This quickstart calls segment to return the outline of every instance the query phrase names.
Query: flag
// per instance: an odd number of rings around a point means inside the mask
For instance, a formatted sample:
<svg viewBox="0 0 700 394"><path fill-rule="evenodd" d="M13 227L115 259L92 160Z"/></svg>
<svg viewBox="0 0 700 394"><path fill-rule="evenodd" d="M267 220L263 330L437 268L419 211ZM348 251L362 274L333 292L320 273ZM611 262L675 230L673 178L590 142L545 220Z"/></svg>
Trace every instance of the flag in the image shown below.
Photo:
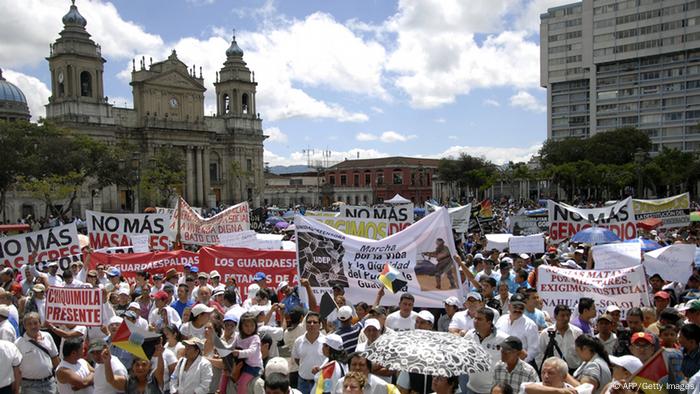
<svg viewBox="0 0 700 394"><path fill-rule="evenodd" d="M320 305L320 320L325 321L328 316L334 311L339 308L330 294L326 292L322 295Z"/></svg>
<svg viewBox="0 0 700 394"><path fill-rule="evenodd" d="M645 363L645 365L632 377L631 382L643 387L645 394L666 394L668 393L664 385L655 386L656 384L668 380L668 369L663 356L663 349L661 349Z"/></svg>
<svg viewBox="0 0 700 394"><path fill-rule="evenodd" d="M113 345L130 353L141 359L150 361L152 356L155 351L155 347L161 342L161 335L157 333L141 330L133 324L125 319L119 327L116 333L111 339Z"/></svg>
<svg viewBox="0 0 700 394"><path fill-rule="evenodd" d="M333 376L335 371L336 363L337 362L333 361L321 368L316 384L315 394L331 393L333 388Z"/></svg>
<svg viewBox="0 0 700 394"><path fill-rule="evenodd" d="M491 201L487 199L483 201L482 201L480 205L481 208L479 213L479 217L486 219L489 219L493 217L493 213Z"/></svg>
<svg viewBox="0 0 700 394"><path fill-rule="evenodd" d="M397 269L386 263L383 270L379 276L378 279L385 287L393 293L400 291L403 287L407 285L407 281L400 279L403 275Z"/></svg>

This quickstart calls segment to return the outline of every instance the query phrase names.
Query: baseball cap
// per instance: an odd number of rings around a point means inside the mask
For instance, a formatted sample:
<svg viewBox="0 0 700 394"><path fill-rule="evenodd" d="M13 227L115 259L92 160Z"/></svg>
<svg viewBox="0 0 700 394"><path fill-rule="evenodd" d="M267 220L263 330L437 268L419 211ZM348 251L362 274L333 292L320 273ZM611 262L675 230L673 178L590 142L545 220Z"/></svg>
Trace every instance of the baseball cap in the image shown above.
<svg viewBox="0 0 700 394"><path fill-rule="evenodd" d="M56 261L51 261L46 264L46 267L58 267L58 262Z"/></svg>
<svg viewBox="0 0 700 394"><path fill-rule="evenodd" d="M131 302L128 306L129 307L126 309L130 309L134 308L140 311L141 309L141 305L139 303L135 302Z"/></svg>
<svg viewBox="0 0 700 394"><path fill-rule="evenodd" d="M199 271L199 270L198 266L193 266L190 268L190 272L193 273L198 273Z"/></svg>
<svg viewBox="0 0 700 394"><path fill-rule="evenodd" d="M119 269L115 267L113 267L109 269L107 273L108 276L113 277L120 276L121 274L121 273Z"/></svg>
<svg viewBox="0 0 700 394"><path fill-rule="evenodd" d="M183 266L184 269L191 269L192 267L193 266L189 263L185 263Z"/></svg>
<svg viewBox="0 0 700 394"><path fill-rule="evenodd" d="M463 305L462 304L457 297L453 296L452 296L445 299L444 303L445 305L449 305L459 308Z"/></svg>
<svg viewBox="0 0 700 394"><path fill-rule="evenodd" d="M152 297L156 300L166 301L171 297L165 291L162 290L157 292Z"/></svg>
<svg viewBox="0 0 700 394"><path fill-rule="evenodd" d="M159 274L155 274L153 277L153 280L161 280L163 279L163 275Z"/></svg>
<svg viewBox="0 0 700 394"><path fill-rule="evenodd" d="M474 298L479 301L482 301L483 299L480 293L476 292L469 292L467 295L466 299L468 300L470 298Z"/></svg>
<svg viewBox="0 0 700 394"><path fill-rule="evenodd" d="M609 357L611 364L621 367L628 371L629 373L633 374L639 370L644 364L636 357L631 355L625 355L617 357L610 355Z"/></svg>
<svg viewBox="0 0 700 394"><path fill-rule="evenodd" d="M520 351L523 349L523 345L520 339L514 336L508 336L501 344L501 348L502 350L511 351Z"/></svg>
<svg viewBox="0 0 700 394"><path fill-rule="evenodd" d="M621 311L620 308L613 304L611 304L606 308L605 313L610 314L615 312L619 312Z"/></svg>
<svg viewBox="0 0 700 394"><path fill-rule="evenodd" d="M612 322L613 320L611 315L607 313L603 313L597 320L599 321L602 320L607 320L608 322Z"/></svg>
<svg viewBox="0 0 700 394"><path fill-rule="evenodd" d="M260 286L255 283L253 283L248 286L248 296L251 298L255 297L255 296L260 289Z"/></svg>
<svg viewBox="0 0 700 394"><path fill-rule="evenodd" d="M212 270L209 275L210 278L220 278L221 276L217 270Z"/></svg>
<svg viewBox="0 0 700 394"><path fill-rule="evenodd" d="M345 321L352 318L353 313L352 312L352 307L346 305L339 308L338 313L337 315L339 320L344 321Z"/></svg>
<svg viewBox="0 0 700 394"><path fill-rule="evenodd" d="M137 319L138 317L138 316L135 312L131 310L127 310L124 314L124 317L127 317L133 319Z"/></svg>
<svg viewBox="0 0 700 394"><path fill-rule="evenodd" d="M106 345L106 341L100 339L93 341L90 343L88 351L90 352L97 351L102 351Z"/></svg>
<svg viewBox="0 0 700 394"><path fill-rule="evenodd" d="M192 338L182 341L183 344L193 346L197 346L200 350L200 351L204 348L204 343L200 338L196 337L192 337Z"/></svg>
<svg viewBox="0 0 700 394"><path fill-rule="evenodd" d="M582 249L576 249L574 253L584 254L582 253L584 253L584 250Z"/></svg>
<svg viewBox="0 0 700 394"><path fill-rule="evenodd" d="M656 236L658 234L656 230L651 230L650 233L651 235Z"/></svg>
<svg viewBox="0 0 700 394"><path fill-rule="evenodd" d="M325 336L320 338L319 337L319 342L327 345L331 348L335 350L339 351L343 349L343 341L341 337L339 335L335 334L329 334Z"/></svg>
<svg viewBox="0 0 700 394"><path fill-rule="evenodd" d="M36 284L32 287L32 291L35 292L44 292L45 290L45 286L42 284Z"/></svg>
<svg viewBox="0 0 700 394"><path fill-rule="evenodd" d="M95 278L98 274L96 270L89 270L88 272L88 276L95 276Z"/></svg>
<svg viewBox="0 0 700 394"><path fill-rule="evenodd" d="M239 312L235 310L229 310L229 311L225 313L223 320L224 322L228 321L232 321L236 323L238 323L240 319L240 312Z"/></svg>
<svg viewBox="0 0 700 394"><path fill-rule="evenodd" d="M510 305L514 305L512 306L519 305L524 306L525 302L524 296L520 294L514 294L510 299Z"/></svg>
<svg viewBox="0 0 700 394"><path fill-rule="evenodd" d="M120 324L124 321L123 320L121 317L117 316L112 316L109 321L109 325L114 324Z"/></svg>
<svg viewBox="0 0 700 394"><path fill-rule="evenodd" d="M651 344L654 344L654 336L651 334L647 332L638 332L633 334L631 339L631 343L634 344L640 341L646 341Z"/></svg>
<svg viewBox="0 0 700 394"><path fill-rule="evenodd" d="M525 253L522 253L518 256L522 259L529 259L530 257L529 255Z"/></svg>
<svg viewBox="0 0 700 394"><path fill-rule="evenodd" d="M700 299L696 299L691 301L686 304L686 310L689 310L696 311L700 310Z"/></svg>
<svg viewBox="0 0 700 394"><path fill-rule="evenodd" d="M381 326L380 322L376 319L372 318L366 320L364 326L365 328L370 326L373 327L378 330L381 330Z"/></svg>
<svg viewBox="0 0 700 394"><path fill-rule="evenodd" d="M266 378L273 373L279 373L283 375L289 375L289 368L288 363L286 359L281 357L274 357L269 359L265 367L264 372Z"/></svg>
<svg viewBox="0 0 700 394"><path fill-rule="evenodd" d="M207 273L205 272L201 272L198 274L198 278L201 279L209 279L209 277Z"/></svg>
<svg viewBox="0 0 700 394"><path fill-rule="evenodd" d="M429 321L432 325L434 322L434 318L433 314L426 310L423 310L418 313L417 317L425 321Z"/></svg>
<svg viewBox="0 0 700 394"><path fill-rule="evenodd" d="M121 288L121 286L117 292L118 295L125 295L129 296L130 294L130 290L126 288Z"/></svg>
<svg viewBox="0 0 700 394"><path fill-rule="evenodd" d="M224 288L217 288L213 290L212 296L215 297L219 295L223 295L225 292Z"/></svg>
<svg viewBox="0 0 700 394"><path fill-rule="evenodd" d="M484 257L481 253L477 253L476 255L475 253L473 260L483 260L484 258Z"/></svg>
<svg viewBox="0 0 700 394"><path fill-rule="evenodd" d="M262 272L256 272L253 278L253 281L256 282L263 280L267 280L268 279L266 274Z"/></svg>
<svg viewBox="0 0 700 394"><path fill-rule="evenodd" d="M286 281L281 281L276 288L276 292L280 292L283 289L288 286L288 282Z"/></svg>
<svg viewBox="0 0 700 394"><path fill-rule="evenodd" d="M203 313L209 313L213 312L214 308L213 307L209 307L203 304L196 304L191 310L191 314L196 317Z"/></svg>
<svg viewBox="0 0 700 394"><path fill-rule="evenodd" d="M511 267L511 263L508 262L504 260L499 263L499 269L509 269Z"/></svg>
<svg viewBox="0 0 700 394"><path fill-rule="evenodd" d="M665 300L669 300L670 298L670 294L667 292L662 290L660 291L659 291L654 294L654 298L658 298L657 297L661 298Z"/></svg>
<svg viewBox="0 0 700 394"><path fill-rule="evenodd" d="M9 317L10 311L9 307L6 305L0 305L0 316L7 318Z"/></svg>

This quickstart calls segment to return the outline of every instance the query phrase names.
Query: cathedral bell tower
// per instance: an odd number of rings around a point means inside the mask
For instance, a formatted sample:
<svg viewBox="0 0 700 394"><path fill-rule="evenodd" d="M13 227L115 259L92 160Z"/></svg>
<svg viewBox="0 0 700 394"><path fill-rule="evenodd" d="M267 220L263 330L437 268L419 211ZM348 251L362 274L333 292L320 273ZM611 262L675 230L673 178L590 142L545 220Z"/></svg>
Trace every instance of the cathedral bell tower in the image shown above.
<svg viewBox="0 0 700 394"><path fill-rule="evenodd" d="M217 101L217 115L220 117L238 117L257 118L256 111L256 88L257 84L254 80L254 74L248 68L243 60L243 51L238 45L234 35L230 46L226 51L226 60L223 67L217 75L217 80L215 84Z"/></svg>
<svg viewBox="0 0 700 394"><path fill-rule="evenodd" d="M95 104L105 104L103 81L103 65L106 61L102 58L100 46L90 39L90 35L85 28L87 21L79 12L74 0L68 12L62 19L64 26L59 38L50 47L50 54L48 59L51 76L51 95L47 109L47 117L64 115L68 113L85 112L96 114L102 112L94 108L76 107L76 103Z"/></svg>

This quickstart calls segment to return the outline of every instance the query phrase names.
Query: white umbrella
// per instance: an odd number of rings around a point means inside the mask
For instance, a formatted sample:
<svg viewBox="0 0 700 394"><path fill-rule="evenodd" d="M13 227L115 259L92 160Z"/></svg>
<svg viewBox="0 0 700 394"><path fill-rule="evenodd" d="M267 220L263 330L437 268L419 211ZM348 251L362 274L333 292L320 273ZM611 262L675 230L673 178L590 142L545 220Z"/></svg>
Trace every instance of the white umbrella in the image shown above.
<svg viewBox="0 0 700 394"><path fill-rule="evenodd" d="M399 205L402 204L409 204L412 202L411 201L403 197L399 194L397 194L389 200L384 201L384 203L389 204Z"/></svg>

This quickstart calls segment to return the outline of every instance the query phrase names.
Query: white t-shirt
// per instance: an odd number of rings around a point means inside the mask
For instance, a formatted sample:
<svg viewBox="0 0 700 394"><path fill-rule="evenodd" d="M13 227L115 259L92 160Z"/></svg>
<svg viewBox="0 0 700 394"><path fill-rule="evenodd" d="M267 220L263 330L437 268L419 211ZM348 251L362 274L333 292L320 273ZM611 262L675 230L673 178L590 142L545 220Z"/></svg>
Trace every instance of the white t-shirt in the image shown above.
<svg viewBox="0 0 700 394"><path fill-rule="evenodd" d="M69 333L78 332L82 335L82 339L85 340L87 335L87 327L85 326L75 326L73 329L63 328L63 330ZM59 349L59 356L63 361L63 347L66 340L65 338L61 338L61 341ZM76 337L71 339L76 340Z"/></svg>
<svg viewBox="0 0 700 394"><path fill-rule="evenodd" d="M415 329L415 323L418 313L412 310L409 317L405 318L400 315L400 311L395 311L387 316L385 323L386 327L387 327L395 331L406 331Z"/></svg>
<svg viewBox="0 0 700 394"><path fill-rule="evenodd" d="M185 348L184 344L180 343L182 342L177 342L175 346L172 346L172 347L166 344L164 347L164 350L168 350L174 354L177 358L177 356L180 350Z"/></svg>
<svg viewBox="0 0 700 394"><path fill-rule="evenodd" d="M191 337L204 338L205 332L205 326L199 327L201 328L196 328L191 322L187 322L182 325L180 331L183 336L187 337Z"/></svg>
<svg viewBox="0 0 700 394"><path fill-rule="evenodd" d="M118 394L117 390L107 382L104 368L104 364L98 364L95 366L94 379L94 392L101 394ZM115 376L128 376L128 371L117 357L112 355L111 358L111 364L113 372Z"/></svg>
<svg viewBox="0 0 700 394"><path fill-rule="evenodd" d="M168 366L177 363L177 357L175 353L168 349L164 349L163 353L164 369L163 373L164 375L163 381L164 383L164 387L169 387L170 375L169 371ZM157 368L158 362L158 358L154 356L151 359L151 369L153 372Z"/></svg>
<svg viewBox="0 0 700 394"><path fill-rule="evenodd" d="M56 369L61 369L65 368L77 374L81 378L86 378L90 373L87 361L83 359L78 359L78 364L72 364L65 361L61 361ZM93 386L87 387L77 391L73 390L70 384L64 383L60 383L57 381L58 394L91 394L95 391Z"/></svg>
<svg viewBox="0 0 700 394"><path fill-rule="evenodd" d="M4 340L0 340L0 362L7 367L0 368L0 387L4 387L10 385L14 380L13 367L19 367L22 361L22 354L15 344Z"/></svg>

